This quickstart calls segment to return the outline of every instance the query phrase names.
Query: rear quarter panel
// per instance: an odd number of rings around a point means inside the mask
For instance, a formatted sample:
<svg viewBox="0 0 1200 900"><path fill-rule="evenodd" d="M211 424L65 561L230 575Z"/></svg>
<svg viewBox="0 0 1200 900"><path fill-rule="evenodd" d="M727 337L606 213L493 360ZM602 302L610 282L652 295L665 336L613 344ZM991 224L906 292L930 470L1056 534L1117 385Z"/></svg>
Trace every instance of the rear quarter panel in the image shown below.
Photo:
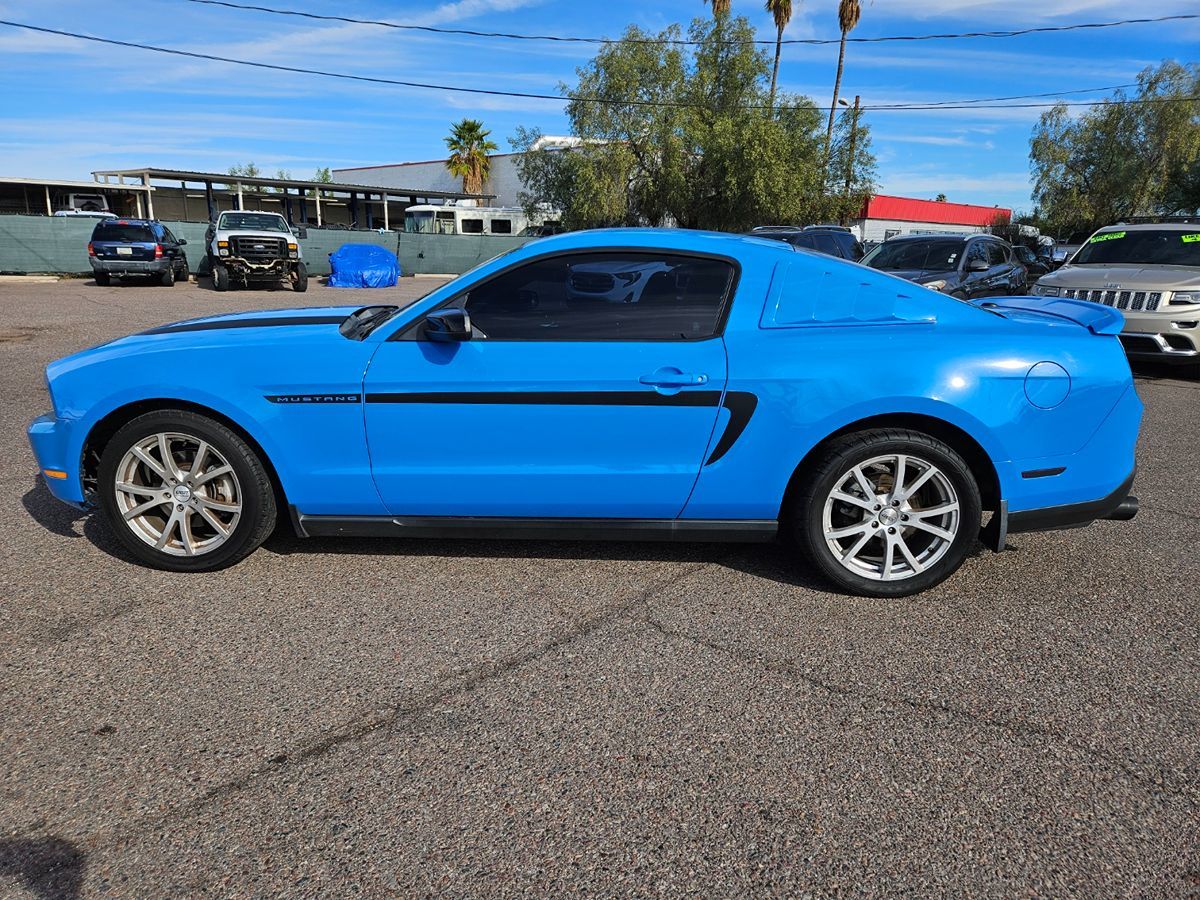
<svg viewBox="0 0 1200 900"><path fill-rule="evenodd" d="M759 405L742 437L725 456L703 469L684 516L700 518L769 518L777 515L790 478L809 451L831 434L866 418L912 413L937 418L965 431L981 446L995 467L1002 495L1022 509L1043 504L1039 495L1052 489L1023 480L1019 473L1034 466L1023 461L1073 456L1089 444L1129 386L1128 367L1115 338L1096 336L1072 322L1041 319L1035 323L1009 320L866 268L797 252L795 259L779 262L757 302L740 290L725 336L729 361L728 390L755 393ZM1031 367L1044 360L1060 363L1070 375L1071 389L1065 401L1052 409L1040 409L1028 401L1024 384ZM1113 488L1130 472L1127 467L1111 484Z"/></svg>

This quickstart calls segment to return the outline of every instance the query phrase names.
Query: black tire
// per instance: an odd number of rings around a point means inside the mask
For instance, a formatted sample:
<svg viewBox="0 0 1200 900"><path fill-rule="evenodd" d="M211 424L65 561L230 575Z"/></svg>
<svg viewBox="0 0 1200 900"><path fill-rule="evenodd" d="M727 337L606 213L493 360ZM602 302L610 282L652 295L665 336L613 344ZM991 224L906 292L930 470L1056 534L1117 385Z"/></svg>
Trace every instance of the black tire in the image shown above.
<svg viewBox="0 0 1200 900"><path fill-rule="evenodd" d="M176 281L186 283L190 280L190 271L186 259L184 259L180 269L176 276Z"/></svg>
<svg viewBox="0 0 1200 900"><path fill-rule="evenodd" d="M213 289L218 292L224 292L229 290L231 281L229 269L224 264L218 263L214 263L211 270L211 276Z"/></svg>
<svg viewBox="0 0 1200 900"><path fill-rule="evenodd" d="M236 433L221 423L191 411L166 409L144 414L130 421L114 434L101 455L97 484L100 507L109 525L124 548L145 565L170 571L193 572L218 570L236 564L258 548L274 528L277 512L273 486L264 464L253 449ZM163 432L207 443L212 451L205 457L215 465L218 456L232 468L233 496L241 502L241 510L230 534L210 549L191 555L176 555L155 548L124 516L118 504L116 487L125 455L140 441ZM202 541L207 527L198 516L169 498L150 514L165 520L172 508L189 513L193 539ZM159 529L180 536L172 542L183 545L182 532L177 525L174 533L160 525ZM206 486L195 490L194 500L212 489ZM187 461L176 459L181 470ZM182 439L176 446L184 446Z"/></svg>
<svg viewBox="0 0 1200 900"><path fill-rule="evenodd" d="M981 518L981 495L973 473L960 454L942 442L916 430L885 428L853 433L829 442L809 469L805 482L798 485L792 510L794 535L803 554L826 578L848 593L884 598L903 597L929 589L955 573L978 538ZM928 465L935 467L943 478L932 477L908 500L893 505L885 488L867 508L831 500L831 495L858 465L894 454L906 455L906 471L917 472L917 477L903 477L904 487L915 483ZM866 534L870 535L861 549L863 564L871 562L877 552L881 571L886 562L888 542L895 542L891 553L900 571L896 581L867 576L854 560L844 564L825 537L824 519L827 500L831 502L831 528L865 527L859 533L845 537L837 546L847 550ZM952 520L956 529L951 540L932 536L925 528L902 524L916 519L927 525L921 509L938 509L957 501L957 519L939 518L937 527L949 534ZM920 561L929 562L920 569L911 566L901 554L900 543ZM948 488L954 495L947 500L927 500ZM877 471L886 472L887 463L876 463ZM860 487L856 496L866 495Z"/></svg>
<svg viewBox="0 0 1200 900"><path fill-rule="evenodd" d="M306 292L308 285L308 275L306 267L302 260L296 264L293 280L293 288L295 292Z"/></svg>
<svg viewBox="0 0 1200 900"><path fill-rule="evenodd" d="M176 280L174 266L172 265L163 272L160 277L160 283L166 287L173 287Z"/></svg>
<svg viewBox="0 0 1200 900"><path fill-rule="evenodd" d="M111 282L111 275L107 272L94 272L94 279L97 285L102 286L109 286Z"/></svg>

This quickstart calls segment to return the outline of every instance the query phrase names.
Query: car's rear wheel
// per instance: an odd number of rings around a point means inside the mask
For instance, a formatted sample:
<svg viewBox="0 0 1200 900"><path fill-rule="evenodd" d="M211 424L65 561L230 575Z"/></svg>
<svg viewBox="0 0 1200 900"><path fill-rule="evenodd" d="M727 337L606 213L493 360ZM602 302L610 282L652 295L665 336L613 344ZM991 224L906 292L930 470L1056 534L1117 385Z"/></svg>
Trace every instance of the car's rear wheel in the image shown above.
<svg viewBox="0 0 1200 900"><path fill-rule="evenodd" d="M214 263L211 268L211 276L213 288L218 292L224 292L230 289L230 273L228 267L220 263Z"/></svg>
<svg viewBox="0 0 1200 900"><path fill-rule="evenodd" d="M171 287L175 284L176 278L173 264L165 270L161 275L160 280L162 285L166 287Z"/></svg>
<svg viewBox="0 0 1200 900"><path fill-rule="evenodd" d="M925 590L953 575L978 537L981 512L980 490L968 465L951 447L923 433L904 429L878 429L847 435L831 443L812 467L808 482L801 486L795 511L796 538L805 555L828 578L847 592L878 597L902 597Z"/></svg>
<svg viewBox="0 0 1200 900"><path fill-rule="evenodd" d="M180 269L176 276L177 282L188 282L190 277L190 270L186 258L182 264Z"/></svg>
<svg viewBox="0 0 1200 900"><path fill-rule="evenodd" d="M308 285L308 274L305 264L301 261L296 264L295 272L293 278L293 288L295 292L306 292Z"/></svg>
<svg viewBox="0 0 1200 900"><path fill-rule="evenodd" d="M102 286L109 286L111 282L111 278L109 273L96 271L94 274L94 279L97 285Z"/></svg>
<svg viewBox="0 0 1200 900"><path fill-rule="evenodd" d="M173 571L205 571L224 568L241 560L259 546L275 526L276 506L271 482L262 460L238 434L219 422L186 410L161 410L138 416L117 431L102 452L97 484L101 508L124 548L147 565Z"/></svg>

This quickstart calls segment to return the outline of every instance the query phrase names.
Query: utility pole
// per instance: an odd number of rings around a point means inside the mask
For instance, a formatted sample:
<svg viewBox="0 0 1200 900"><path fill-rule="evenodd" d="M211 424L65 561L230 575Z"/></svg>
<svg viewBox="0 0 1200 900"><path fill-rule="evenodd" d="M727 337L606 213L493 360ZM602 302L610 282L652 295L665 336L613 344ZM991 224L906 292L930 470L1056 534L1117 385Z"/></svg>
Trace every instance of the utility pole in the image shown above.
<svg viewBox="0 0 1200 900"><path fill-rule="evenodd" d="M856 150L858 126L860 110L860 96L856 95L854 101L852 112L850 137L849 142L849 150L846 164L845 187L844 192L849 195L853 176L854 160Z"/></svg>

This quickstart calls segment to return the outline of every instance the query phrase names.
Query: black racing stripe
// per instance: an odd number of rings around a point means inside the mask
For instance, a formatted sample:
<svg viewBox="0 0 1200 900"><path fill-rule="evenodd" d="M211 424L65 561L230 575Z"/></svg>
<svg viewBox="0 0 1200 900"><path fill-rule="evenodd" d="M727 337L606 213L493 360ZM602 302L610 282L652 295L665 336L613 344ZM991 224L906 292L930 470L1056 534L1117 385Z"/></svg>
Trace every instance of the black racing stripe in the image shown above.
<svg viewBox="0 0 1200 900"><path fill-rule="evenodd" d="M705 465L712 465L727 453L745 430L757 406L758 398L750 392L734 391L726 393L723 404L720 391L683 391L669 396L653 391L545 392L439 392L369 393L364 397L368 404L402 404L433 403L476 405L568 405L593 406L712 407L720 403L731 413L725 429Z"/></svg>
<svg viewBox="0 0 1200 900"><path fill-rule="evenodd" d="M711 465L724 456L743 433L757 407L758 399L753 393L737 391L728 391L722 405L731 413L725 429L705 465Z"/></svg>
<svg viewBox="0 0 1200 900"><path fill-rule="evenodd" d="M366 403L431 403L482 405L558 405L581 406L658 406L713 407L719 405L721 391L684 391L670 396L651 391L599 391L595 392L573 391L550 392L450 392L406 393L370 393L366 395Z"/></svg>
<svg viewBox="0 0 1200 900"><path fill-rule="evenodd" d="M144 335L154 335L186 332L235 329L242 328L340 324L345 320L345 316L293 316L291 317L263 317L174 324L160 327L141 332Z"/></svg>

